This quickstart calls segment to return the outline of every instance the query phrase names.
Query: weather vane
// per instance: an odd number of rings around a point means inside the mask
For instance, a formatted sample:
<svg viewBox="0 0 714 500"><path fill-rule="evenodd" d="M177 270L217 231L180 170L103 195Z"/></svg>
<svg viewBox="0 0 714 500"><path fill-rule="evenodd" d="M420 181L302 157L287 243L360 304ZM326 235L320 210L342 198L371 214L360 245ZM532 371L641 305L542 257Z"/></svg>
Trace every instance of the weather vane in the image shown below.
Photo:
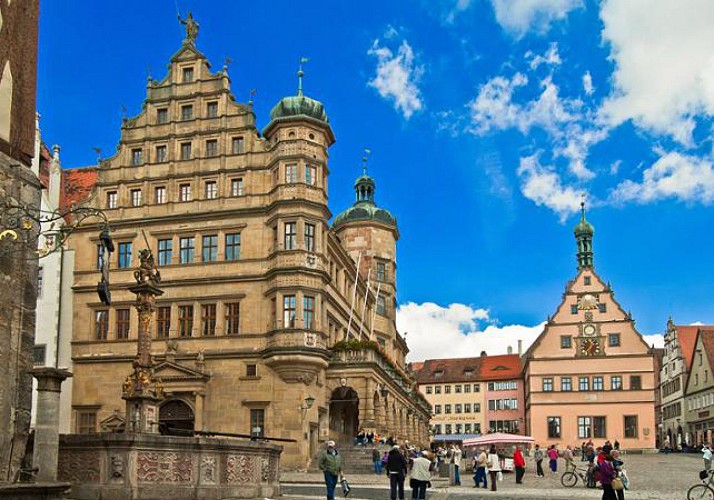
<svg viewBox="0 0 714 500"><path fill-rule="evenodd" d="M249 94L249 98L248 105L252 107L254 102L254 98L257 93L257 89L252 89Z"/></svg>
<svg viewBox="0 0 714 500"><path fill-rule="evenodd" d="M365 148L364 150L364 154L362 158L362 165L363 175L367 176L367 167L369 156L371 153L371 149Z"/></svg>
<svg viewBox="0 0 714 500"><path fill-rule="evenodd" d="M300 57L299 59L298 82L298 96L302 96L303 95L302 84L302 79L304 74L303 69L303 64L304 64L310 61L307 57Z"/></svg>

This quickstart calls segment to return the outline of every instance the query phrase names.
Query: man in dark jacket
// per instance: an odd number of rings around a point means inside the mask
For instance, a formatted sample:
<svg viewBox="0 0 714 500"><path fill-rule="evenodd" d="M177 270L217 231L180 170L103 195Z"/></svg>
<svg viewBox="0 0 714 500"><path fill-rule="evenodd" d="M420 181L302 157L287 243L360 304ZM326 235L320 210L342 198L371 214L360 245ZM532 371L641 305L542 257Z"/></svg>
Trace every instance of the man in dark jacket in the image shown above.
<svg viewBox="0 0 714 500"><path fill-rule="evenodd" d="M404 483L407 471L407 462L400 450L398 446L394 446L389 453L386 466L387 472L390 478L390 500L397 500L397 493L399 500L404 500Z"/></svg>

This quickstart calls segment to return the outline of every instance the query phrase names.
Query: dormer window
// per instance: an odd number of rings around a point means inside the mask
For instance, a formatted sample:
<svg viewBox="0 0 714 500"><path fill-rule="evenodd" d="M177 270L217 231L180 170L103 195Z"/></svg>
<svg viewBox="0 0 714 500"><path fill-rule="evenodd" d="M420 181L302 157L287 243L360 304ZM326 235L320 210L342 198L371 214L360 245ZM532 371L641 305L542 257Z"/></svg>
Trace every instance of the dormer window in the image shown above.
<svg viewBox="0 0 714 500"><path fill-rule="evenodd" d="M182 82L185 83L190 83L194 81L194 69L191 67L186 67L182 69Z"/></svg>
<svg viewBox="0 0 714 500"><path fill-rule="evenodd" d="M464 376L468 377L472 377L474 374L474 370L472 369L465 369L464 372Z"/></svg>
<svg viewBox="0 0 714 500"><path fill-rule="evenodd" d="M443 370L436 370L433 375L434 375L434 378L440 378L442 377L444 373Z"/></svg>

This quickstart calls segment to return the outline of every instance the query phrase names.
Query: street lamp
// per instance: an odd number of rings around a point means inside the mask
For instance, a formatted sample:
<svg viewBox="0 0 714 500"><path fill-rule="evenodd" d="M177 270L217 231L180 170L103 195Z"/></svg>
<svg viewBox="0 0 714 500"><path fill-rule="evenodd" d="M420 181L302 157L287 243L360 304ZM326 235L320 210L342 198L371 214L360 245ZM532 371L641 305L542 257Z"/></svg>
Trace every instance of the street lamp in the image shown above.
<svg viewBox="0 0 714 500"><path fill-rule="evenodd" d="M304 400L304 405L299 406L298 409L301 410L302 414L301 413L303 421L304 420L306 416L307 411L312 407L315 401L315 397L314 399L311 395L308 395Z"/></svg>

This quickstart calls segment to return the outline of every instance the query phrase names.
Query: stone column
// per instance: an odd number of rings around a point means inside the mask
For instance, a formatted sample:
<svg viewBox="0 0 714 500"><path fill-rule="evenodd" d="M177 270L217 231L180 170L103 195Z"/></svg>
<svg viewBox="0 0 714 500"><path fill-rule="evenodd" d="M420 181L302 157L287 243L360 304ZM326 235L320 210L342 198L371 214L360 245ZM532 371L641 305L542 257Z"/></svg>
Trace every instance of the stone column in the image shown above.
<svg viewBox="0 0 714 500"><path fill-rule="evenodd" d="M195 392L195 416L194 414L195 421L195 430L200 431L204 431L204 402L205 394L200 392Z"/></svg>
<svg viewBox="0 0 714 500"><path fill-rule="evenodd" d="M38 468L37 481L42 482L53 482L57 480L59 437L59 422L61 383L72 375L69 371L50 367L35 368L31 373L38 380L37 395L37 410L35 429L33 460L33 466Z"/></svg>
<svg viewBox="0 0 714 500"><path fill-rule="evenodd" d="M374 404L374 382L370 377L366 381L365 408L364 418L362 424L361 422L361 427L370 428L370 429L376 427L376 418ZM360 412L362 411L360 408Z"/></svg>
<svg viewBox="0 0 714 500"><path fill-rule="evenodd" d="M122 397L126 402L126 423L125 432L148 433L158 433L159 422L158 403L164 397L163 388L159 382L153 380L153 361L151 355L151 324L155 306L155 298L164 292L157 287L158 279L152 279L150 275L142 274L145 262L148 258L144 255L142 259L142 268L136 271L137 284L128 289L137 295L135 306L138 312L139 321L138 325L137 354L133 364L133 372L124 380Z"/></svg>

